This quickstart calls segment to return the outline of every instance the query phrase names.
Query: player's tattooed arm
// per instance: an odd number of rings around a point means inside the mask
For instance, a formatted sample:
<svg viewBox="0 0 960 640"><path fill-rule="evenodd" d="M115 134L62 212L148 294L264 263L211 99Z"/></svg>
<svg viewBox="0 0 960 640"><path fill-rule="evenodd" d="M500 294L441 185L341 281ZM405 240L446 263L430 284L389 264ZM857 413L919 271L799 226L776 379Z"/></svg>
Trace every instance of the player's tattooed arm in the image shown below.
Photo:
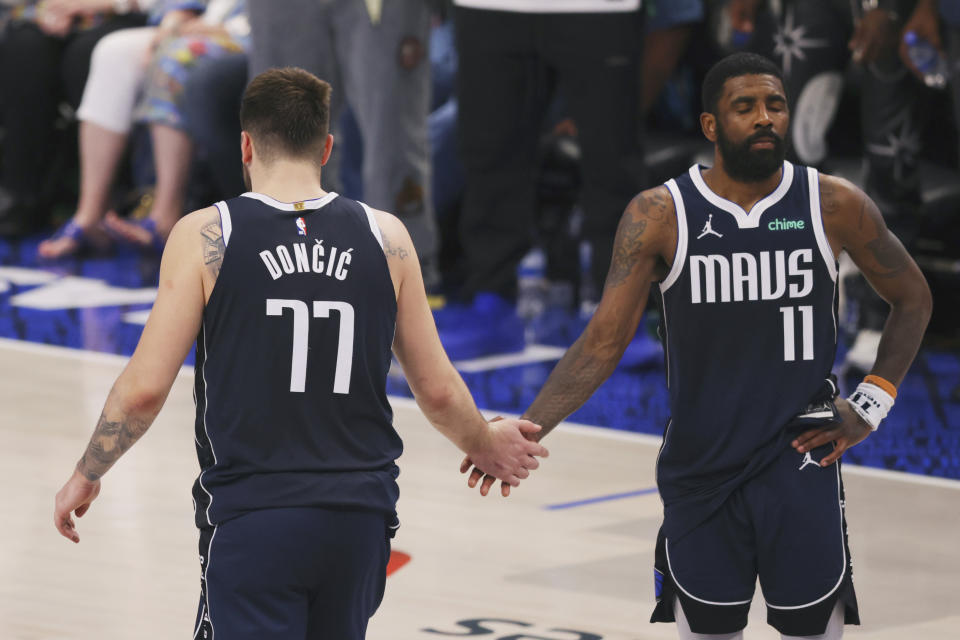
<svg viewBox="0 0 960 640"><path fill-rule="evenodd" d="M932 310L932 300L929 288L919 268L900 241L887 227L878 206L857 187L845 180L820 175L821 208L828 238L836 253L840 247L846 251L874 289L891 307L883 332L875 364L871 372L899 385L905 375L917 352Z"/></svg>
<svg viewBox="0 0 960 640"><path fill-rule="evenodd" d="M207 269L214 279L217 278L221 269L225 248L221 223L218 216L208 222L204 223L201 227L200 233L202 240L203 261Z"/></svg>
<svg viewBox="0 0 960 640"><path fill-rule="evenodd" d="M643 192L633 199L623 213L615 239L611 263L600 304L584 332L561 359L524 416L542 426L537 438L542 437L583 404L613 371L634 334L645 306L651 284L664 276L676 242L676 220L672 198L665 186Z"/></svg>
<svg viewBox="0 0 960 640"><path fill-rule="evenodd" d="M676 219L674 212L672 199L667 188L662 186L641 193L632 200L621 218L615 238L611 263L604 288L621 286L649 255L651 244L663 236L676 235Z"/></svg>
<svg viewBox="0 0 960 640"><path fill-rule="evenodd" d="M94 482L102 477L106 472L148 429L152 420L130 415L122 415L116 420L107 420L106 413L102 413L86 450L77 465L77 469L87 480Z"/></svg>

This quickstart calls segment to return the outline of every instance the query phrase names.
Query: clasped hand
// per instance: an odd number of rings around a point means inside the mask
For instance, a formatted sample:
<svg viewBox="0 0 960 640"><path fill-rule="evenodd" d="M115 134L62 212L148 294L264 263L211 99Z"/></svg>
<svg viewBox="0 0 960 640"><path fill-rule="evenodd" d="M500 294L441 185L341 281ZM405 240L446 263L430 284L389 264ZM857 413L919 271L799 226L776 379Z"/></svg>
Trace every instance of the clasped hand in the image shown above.
<svg viewBox="0 0 960 640"><path fill-rule="evenodd" d="M468 483L472 489L480 478L486 476L481 489L481 494L486 496L490 487L497 479L501 480L501 492L504 497L509 496L510 488L518 486L520 481L529 477L531 471L539 467L538 457L546 457L550 454L547 449L534 440L536 434L542 428L528 420L497 417L488 424L488 429L478 445L469 451L461 465L461 474L474 467Z"/></svg>

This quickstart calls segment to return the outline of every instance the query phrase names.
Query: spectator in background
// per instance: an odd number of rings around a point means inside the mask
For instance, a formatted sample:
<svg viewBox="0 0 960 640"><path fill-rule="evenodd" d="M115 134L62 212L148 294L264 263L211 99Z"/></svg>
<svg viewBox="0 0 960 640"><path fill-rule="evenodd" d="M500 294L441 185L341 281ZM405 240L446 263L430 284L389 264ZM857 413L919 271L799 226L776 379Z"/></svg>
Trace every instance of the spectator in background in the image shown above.
<svg viewBox="0 0 960 640"><path fill-rule="evenodd" d="M668 80L673 73L686 51L696 24L704 19L704 11L703 0L648 0L645 5L647 15L642 62L641 83L641 115L649 113Z"/></svg>
<svg viewBox="0 0 960 640"><path fill-rule="evenodd" d="M866 164L866 190L887 217L913 214L919 201L917 83L898 59L897 48L904 17L908 15L916 0L866 0L852 4L847 0L785 0L782 13L775 17L775 24L756 20L766 4L764 0L733 0L729 5L734 31L756 33L750 48L769 57L781 66L794 119L791 128L792 153L799 162L809 166L821 166L828 153L826 136L839 104L848 62L857 65L861 79L861 133Z"/></svg>
<svg viewBox="0 0 960 640"><path fill-rule="evenodd" d="M206 165L212 178L216 199L228 199L246 191L243 179L241 159L237 151L237 141L240 137L239 106L247 81L248 60L246 54L235 54L220 58L201 58L186 79L183 88L183 109L188 133L194 144L196 158Z"/></svg>
<svg viewBox="0 0 960 640"><path fill-rule="evenodd" d="M613 238L622 209L642 184L642 162L639 143L639 69L643 38L640 1L570 0L536 3L519 0L454 0L458 67L459 142L467 182L459 228L467 273L465 294L473 303L454 329L440 326L443 343L454 360L523 348L523 328L514 308L518 265L530 246L534 220L538 147L545 110L557 89L576 123L582 155L582 202L585 213L583 235L592 248L591 276L599 292L610 262Z"/></svg>
<svg viewBox="0 0 960 640"><path fill-rule="evenodd" d="M87 78L92 51L99 40L113 31L144 24L152 0L47 0L15 3L13 7L5 7L9 12L0 42L0 120L6 131L0 161L0 235L17 234L39 227L47 218L45 209L51 205L50 191L51 171L58 141L54 125L63 101L75 109L79 103Z"/></svg>
<svg viewBox="0 0 960 640"><path fill-rule="evenodd" d="M433 19L428 49L430 62L430 112L427 119L431 175L431 200L438 229L438 265L443 272L444 261L451 262L451 256L457 255L456 222L464 186L463 171L456 148L457 106L455 87L457 64L453 21L439 12ZM363 199L363 138L352 109L347 105L342 114L338 127L338 147L341 153L339 166L342 195L355 199ZM444 272L443 277L444 285L451 285L450 272ZM433 305L441 301L434 296L429 296Z"/></svg>
<svg viewBox="0 0 960 640"><path fill-rule="evenodd" d="M949 82L952 92L955 123L960 124L960 2L949 0L918 0L915 8L904 26L904 33L912 31L920 38L930 43L948 58ZM900 49L901 59L908 68L919 77L923 77L908 56L905 42L901 38Z"/></svg>
<svg viewBox="0 0 960 640"><path fill-rule="evenodd" d="M79 109L81 177L80 195L75 216L37 249L42 258L58 258L75 253L86 245L103 246L109 242L108 234L145 249L160 249L169 231L182 214L192 148L183 110L183 85L194 70L198 60L242 55L248 41L249 29L243 0L212 0L200 15L201 5L176 3L177 8L165 12L157 26L122 31L104 39L94 51L90 77ZM146 219L139 221L122 220L113 213L106 217L106 230L99 225L107 213L110 193L118 164L123 155L131 125L137 121L149 123L157 176L157 183L151 211Z"/></svg>
<svg viewBox="0 0 960 640"><path fill-rule="evenodd" d="M427 55L431 10L426 0L287 0L281 3L270 0L249 0L252 41L250 72L254 76L272 67L296 66L308 70L332 85L331 122L338 126L345 102L350 105L363 140L362 199L372 207L394 212L410 231L423 268L428 291L438 283L436 226L431 199L429 147L427 133L427 118L430 96L430 68ZM336 191L343 189L338 172L340 154L335 144L332 158L324 170L324 188Z"/></svg>

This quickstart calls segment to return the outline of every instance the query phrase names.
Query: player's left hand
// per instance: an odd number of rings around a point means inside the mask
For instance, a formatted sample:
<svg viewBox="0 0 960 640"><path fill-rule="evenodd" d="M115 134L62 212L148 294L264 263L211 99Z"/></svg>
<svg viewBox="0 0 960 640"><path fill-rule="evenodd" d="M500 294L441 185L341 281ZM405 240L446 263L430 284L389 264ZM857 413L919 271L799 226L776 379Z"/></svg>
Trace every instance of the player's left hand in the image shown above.
<svg viewBox="0 0 960 640"><path fill-rule="evenodd" d="M101 485L100 480L91 481L75 470L72 476L56 496L55 501L54 524L60 534L77 544L80 540L71 513L75 513L78 518L83 516L88 510L91 504L99 494Z"/></svg>
<svg viewBox="0 0 960 640"><path fill-rule="evenodd" d="M482 480L480 487L480 492L482 496L488 496L490 489L497 479L494 475L488 474L477 467L471 457L468 454L463 460L460 466L460 473L466 473L470 471L468 479L468 485L471 489L476 487L478 483ZM511 484L505 481L501 481L501 495L504 497L509 497L511 489ZM527 439L533 442L537 442L536 432L529 430L523 433ZM490 421L493 423L503 420L503 416L497 416ZM537 468L536 460L532 459L531 469Z"/></svg>
<svg viewBox="0 0 960 640"><path fill-rule="evenodd" d="M471 458L467 455L461 464L460 471L462 473L470 472L468 479L468 485L471 489L476 487L478 483L482 480L480 487L480 492L482 496L488 495L491 487L496 482L496 478L492 475L486 474L481 470L473 465ZM505 482L501 482L501 495L509 498L511 486Z"/></svg>
<svg viewBox="0 0 960 640"><path fill-rule="evenodd" d="M862 441L873 432L871 427L855 412L851 409L847 400L842 398L837 398L834 402L840 418L839 422L832 423L826 426L805 431L790 443L800 453L804 453L830 442L834 442L834 450L820 461L820 467L826 467L837 461L847 449Z"/></svg>

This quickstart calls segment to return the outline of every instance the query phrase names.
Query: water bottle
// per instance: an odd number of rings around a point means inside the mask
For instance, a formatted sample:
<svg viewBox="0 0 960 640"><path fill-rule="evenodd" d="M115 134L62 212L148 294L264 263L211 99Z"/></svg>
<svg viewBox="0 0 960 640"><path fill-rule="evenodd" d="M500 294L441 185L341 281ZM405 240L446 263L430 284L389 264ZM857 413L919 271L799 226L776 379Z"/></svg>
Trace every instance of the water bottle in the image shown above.
<svg viewBox="0 0 960 640"><path fill-rule="evenodd" d="M600 292L597 291L592 276L592 245L585 240L580 243L579 249L580 279L579 297L580 301L580 315L588 318L592 316L598 304Z"/></svg>
<svg viewBox="0 0 960 640"><path fill-rule="evenodd" d="M928 41L919 37L914 31L909 31L904 34L904 41L907 47L907 54L913 64L922 75L925 84L929 87L937 89L945 88L948 77L948 64L944 56Z"/></svg>
<svg viewBox="0 0 960 640"><path fill-rule="evenodd" d="M518 282L517 313L523 320L530 320L542 314L546 306L546 301L548 286L546 275L546 255L542 249L535 247L528 252L521 262L518 269Z"/></svg>

